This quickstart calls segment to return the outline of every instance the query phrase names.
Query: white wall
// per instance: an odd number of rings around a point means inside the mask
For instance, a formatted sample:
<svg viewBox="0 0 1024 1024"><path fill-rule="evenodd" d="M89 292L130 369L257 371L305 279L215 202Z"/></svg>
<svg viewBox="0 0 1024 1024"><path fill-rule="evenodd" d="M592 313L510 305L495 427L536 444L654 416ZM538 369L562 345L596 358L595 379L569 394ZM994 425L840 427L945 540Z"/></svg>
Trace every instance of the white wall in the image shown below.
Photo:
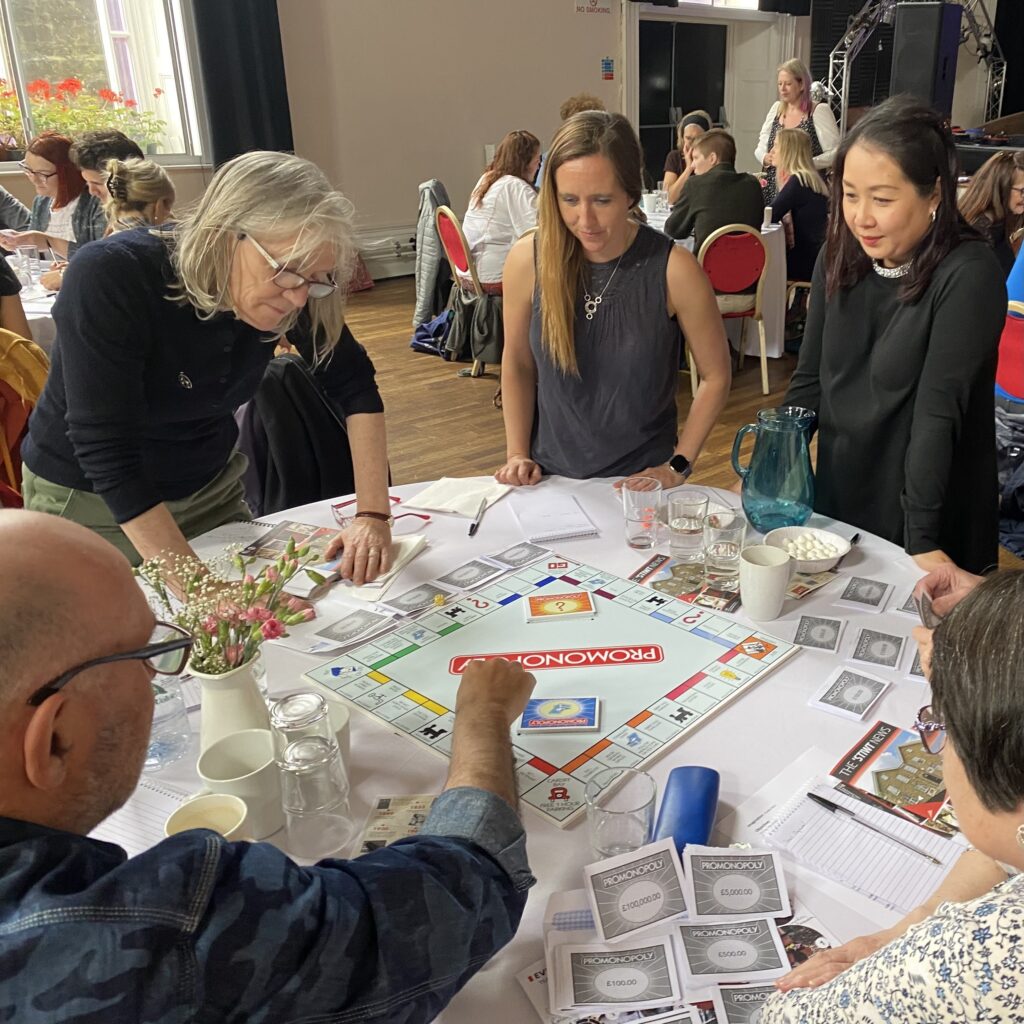
<svg viewBox="0 0 1024 1024"><path fill-rule="evenodd" d="M581 0L602 13L576 14L576 0L278 0L296 151L318 163L354 202L364 236L415 224L419 182L435 177L443 181L460 216L484 164L484 147L514 129L530 129L546 145L559 123L558 109L564 98L583 90L598 95L612 111L620 108L620 0ZM600 61L607 56L616 61L616 81L602 81Z"/></svg>

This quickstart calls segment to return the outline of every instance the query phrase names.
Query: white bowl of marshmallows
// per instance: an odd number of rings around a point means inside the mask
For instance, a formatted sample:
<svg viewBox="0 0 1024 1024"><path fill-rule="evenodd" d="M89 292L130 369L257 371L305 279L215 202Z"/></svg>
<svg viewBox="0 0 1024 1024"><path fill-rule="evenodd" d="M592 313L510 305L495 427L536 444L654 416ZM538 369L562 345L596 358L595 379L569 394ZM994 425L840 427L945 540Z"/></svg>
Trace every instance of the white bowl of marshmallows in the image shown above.
<svg viewBox="0 0 1024 1024"><path fill-rule="evenodd" d="M823 530L804 527L783 527L769 532L764 539L766 544L785 550L793 559L795 571L801 573L813 573L822 572L834 568L838 563L851 549L850 541L835 533Z"/></svg>

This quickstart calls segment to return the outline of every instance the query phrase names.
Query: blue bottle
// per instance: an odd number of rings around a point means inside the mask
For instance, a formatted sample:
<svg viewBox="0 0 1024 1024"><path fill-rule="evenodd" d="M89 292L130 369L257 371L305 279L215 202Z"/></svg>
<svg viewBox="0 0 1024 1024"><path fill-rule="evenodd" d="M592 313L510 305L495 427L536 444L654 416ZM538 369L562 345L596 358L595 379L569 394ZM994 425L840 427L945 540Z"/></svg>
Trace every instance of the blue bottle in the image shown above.
<svg viewBox="0 0 1024 1024"><path fill-rule="evenodd" d="M761 534L782 527L803 525L812 514L814 502L814 480L809 451L809 428L816 418L812 411L797 407L781 407L761 410L757 415L758 423L744 425L737 431L732 452L732 467L742 479L742 506L749 521ZM748 466L744 467L739 464L739 451L742 440L750 432L755 433L754 449Z"/></svg>

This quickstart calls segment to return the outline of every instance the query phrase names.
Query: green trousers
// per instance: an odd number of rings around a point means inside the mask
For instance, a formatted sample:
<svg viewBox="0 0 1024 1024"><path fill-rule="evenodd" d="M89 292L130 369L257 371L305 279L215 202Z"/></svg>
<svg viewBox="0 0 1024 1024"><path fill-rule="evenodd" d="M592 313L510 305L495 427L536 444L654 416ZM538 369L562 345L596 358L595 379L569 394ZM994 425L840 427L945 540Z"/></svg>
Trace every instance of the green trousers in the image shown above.
<svg viewBox="0 0 1024 1024"><path fill-rule="evenodd" d="M139 565L141 558L113 516L103 499L92 492L64 487L37 476L26 466L22 466L22 487L25 508L66 518L93 530L120 550L133 565ZM187 539L191 539L230 521L246 521L252 518L244 499L242 476L247 465L247 457L235 450L224 468L209 484L185 498L164 503Z"/></svg>

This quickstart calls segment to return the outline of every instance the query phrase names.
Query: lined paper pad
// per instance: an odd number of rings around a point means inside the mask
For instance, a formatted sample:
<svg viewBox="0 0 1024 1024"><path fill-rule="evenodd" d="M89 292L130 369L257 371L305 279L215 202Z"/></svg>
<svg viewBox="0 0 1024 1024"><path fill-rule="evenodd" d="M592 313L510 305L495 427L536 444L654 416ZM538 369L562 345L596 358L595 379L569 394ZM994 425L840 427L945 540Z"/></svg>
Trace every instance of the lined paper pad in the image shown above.
<svg viewBox="0 0 1024 1024"><path fill-rule="evenodd" d="M597 536L599 532L574 496L544 492L526 492L524 488L510 499L513 512L526 539L533 543L540 543L573 538Z"/></svg>
<svg viewBox="0 0 1024 1024"><path fill-rule="evenodd" d="M169 784L143 778L127 804L102 822L90 835L91 838L115 844L123 848L130 857L138 855L164 839L164 822L191 793Z"/></svg>
<svg viewBox="0 0 1024 1024"><path fill-rule="evenodd" d="M824 810L806 798L807 789L803 788L780 810L777 820L765 833L765 839L773 846L786 851L798 862L816 872L847 886L892 909L904 914L917 907L932 894L964 850L961 842L932 834L909 822L902 822L883 810L872 807L821 783L810 787L811 791L853 811L861 818L939 859L941 866L878 835L841 814Z"/></svg>

